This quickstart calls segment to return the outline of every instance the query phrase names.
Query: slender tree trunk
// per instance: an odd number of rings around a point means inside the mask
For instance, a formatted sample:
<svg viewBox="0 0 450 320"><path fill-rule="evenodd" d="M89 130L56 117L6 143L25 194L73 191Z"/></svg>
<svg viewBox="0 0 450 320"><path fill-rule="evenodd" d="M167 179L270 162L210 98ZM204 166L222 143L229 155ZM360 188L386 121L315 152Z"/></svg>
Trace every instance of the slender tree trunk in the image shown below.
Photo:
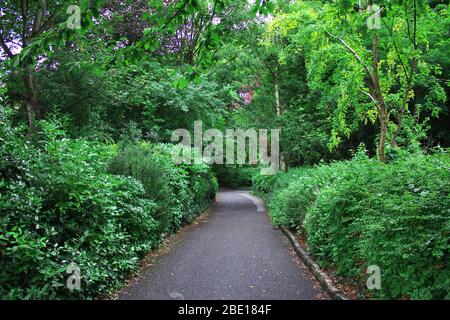
<svg viewBox="0 0 450 320"><path fill-rule="evenodd" d="M38 102L37 95L36 80L34 74L34 68L30 62L26 62L23 67L24 74L23 78L25 90L24 99L24 103L27 109L29 128L30 133L34 133L36 128L35 121L42 118L42 114L40 106ZM26 2L21 2L22 13L24 21L24 25L22 37L23 50L37 36L42 32L41 28L44 24L46 10L48 10L47 5L47 0L39 0L39 6L34 18L34 19L30 33L26 33L26 23L28 19L27 12L27 6Z"/></svg>
<svg viewBox="0 0 450 320"><path fill-rule="evenodd" d="M35 132L35 123L36 119L41 119L42 115L39 104L37 98L36 82L33 73L33 69L31 65L27 65L23 68L25 72L23 77L25 89L25 97L24 102L26 106L28 117L28 122L31 133Z"/></svg>
<svg viewBox="0 0 450 320"><path fill-rule="evenodd" d="M282 114L280 96L280 83L281 81L280 76L279 65L277 65L277 66L274 73L274 80L275 98L275 102L277 117L280 117ZM280 163L282 172L286 172L287 170L287 166L284 154L280 145Z"/></svg>
<svg viewBox="0 0 450 320"><path fill-rule="evenodd" d="M274 78L275 96L275 100L277 116L280 117L281 115L281 111L280 92L280 78L279 67L277 66L274 74Z"/></svg>
<svg viewBox="0 0 450 320"><path fill-rule="evenodd" d="M387 161L385 153L385 148L387 136L387 130L388 118L387 113L385 109L381 109L380 112L380 131L379 152L379 158L381 162L386 163Z"/></svg>
<svg viewBox="0 0 450 320"><path fill-rule="evenodd" d="M387 163L385 152L385 148L387 136L388 120L388 113L384 99L379 79L379 66L378 49L378 45L379 41L377 32L374 32L373 39L373 43L372 54L373 58L372 62L373 68L373 83L374 91L376 98L378 102L378 110L380 121L380 138L378 150L380 162Z"/></svg>
<svg viewBox="0 0 450 320"><path fill-rule="evenodd" d="M400 133L403 127L403 118L410 99L410 95L412 88L412 83L414 75L415 61L411 62L409 78L407 80L407 85L401 110L399 115L398 118L398 122L397 129L393 136L391 140L391 145L394 147L398 147L397 138L396 140L397 137Z"/></svg>
<svg viewBox="0 0 450 320"><path fill-rule="evenodd" d="M391 143L392 147L398 147L396 138L400 133L403 127L403 118L407 107L410 100L410 93L412 90L414 76L416 64L416 59L413 57L410 63L410 71L409 75L407 79L407 85L402 106L398 119L398 124L397 129L392 138ZM415 0L413 2L413 35L409 34L414 50L417 50L417 1ZM408 30L410 30L409 25L408 21Z"/></svg>

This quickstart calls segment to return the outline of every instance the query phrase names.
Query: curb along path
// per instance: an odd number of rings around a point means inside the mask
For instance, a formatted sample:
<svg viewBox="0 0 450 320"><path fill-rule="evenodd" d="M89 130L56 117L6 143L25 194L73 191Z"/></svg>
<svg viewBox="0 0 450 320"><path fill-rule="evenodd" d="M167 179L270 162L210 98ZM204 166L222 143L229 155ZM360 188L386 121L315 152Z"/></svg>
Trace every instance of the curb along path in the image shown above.
<svg viewBox="0 0 450 320"><path fill-rule="evenodd" d="M260 200L252 196L246 191L239 190L221 189L218 195L216 204L209 215L207 221L184 234L178 244L169 250L169 252L156 258L153 266L141 270L139 278L119 293L119 299L133 299L142 300L149 299L172 300L220 300L224 299L241 300L253 299L258 300L284 299L291 300L324 298L325 294L318 283L307 273L304 266L294 254L288 240L281 231L273 228L267 216Z"/></svg>

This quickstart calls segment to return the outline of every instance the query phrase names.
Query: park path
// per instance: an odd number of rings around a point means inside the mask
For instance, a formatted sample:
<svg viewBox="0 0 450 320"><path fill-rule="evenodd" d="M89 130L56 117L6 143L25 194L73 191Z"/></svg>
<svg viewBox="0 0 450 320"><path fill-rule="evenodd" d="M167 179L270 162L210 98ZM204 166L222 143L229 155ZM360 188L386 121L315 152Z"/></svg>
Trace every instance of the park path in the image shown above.
<svg viewBox="0 0 450 320"><path fill-rule="evenodd" d="M291 300L324 298L323 292L292 251L287 239L279 230L273 228L268 218L261 200L250 195L247 191L226 189L221 189L217 197L217 201L206 221L187 231L173 248L156 258L153 265L142 270L137 280L131 283L119 293L119 299L134 299L138 300L155 299L217 300L226 299L246 300L251 299L260 300L283 299Z"/></svg>

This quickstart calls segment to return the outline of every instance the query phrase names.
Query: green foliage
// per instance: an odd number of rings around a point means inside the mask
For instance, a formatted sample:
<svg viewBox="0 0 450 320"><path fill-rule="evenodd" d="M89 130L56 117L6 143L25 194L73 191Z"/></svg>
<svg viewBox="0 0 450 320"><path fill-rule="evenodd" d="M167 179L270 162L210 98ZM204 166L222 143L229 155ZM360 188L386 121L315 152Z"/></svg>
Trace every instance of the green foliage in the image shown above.
<svg viewBox="0 0 450 320"><path fill-rule="evenodd" d="M153 145L144 143L133 145L121 145L117 154L112 160L109 167L110 173L133 177L142 182L145 189L145 197L156 204L154 218L159 222L160 234L178 230L183 224L191 221L208 206L214 198L217 191L217 183L208 165L198 165L190 166L184 165L178 166L174 164L171 158L172 145Z"/></svg>
<svg viewBox="0 0 450 320"><path fill-rule="evenodd" d="M159 163L163 165L169 173L168 183L173 189L176 194L176 201L178 205L176 213L177 226L190 221L207 207L215 197L218 190L218 185L217 180L210 167L204 163L189 165L188 164L174 165L171 157L173 145L167 144L152 145L152 150L154 154L158 155Z"/></svg>
<svg viewBox="0 0 450 320"><path fill-rule="evenodd" d="M109 165L109 173L132 177L139 181L143 184L145 191L145 197L157 204L154 217L158 222L161 233L167 232L170 228L172 218L171 211L174 195L167 182L167 175L164 170L153 158L150 152L137 145L123 145L120 149Z"/></svg>
<svg viewBox="0 0 450 320"><path fill-rule="evenodd" d="M226 105L233 100L229 93L230 87L226 85L220 86L214 81L205 76L200 77L195 81L187 81L185 86L180 86L178 82L187 75L181 68L164 65L155 61L142 61L137 65L111 67L106 74L97 74L97 65L80 64L79 60L108 59L110 55L105 48L93 43L99 51L76 53L61 49L46 62L47 68L40 70L36 76L41 86L42 93L40 99L46 114L54 110L70 118L69 134L73 137L82 137L93 140L108 141L128 138L135 141L142 137L155 142L169 142L173 130L180 128L192 129L194 120L202 120L205 127L220 127L226 112ZM14 84L10 91L14 92L22 90L19 84ZM55 64L60 66L55 70L50 68Z"/></svg>
<svg viewBox="0 0 450 320"><path fill-rule="evenodd" d="M136 268L141 257L150 250L158 246L165 233L176 230L183 223L190 221L210 204L217 190L217 185L207 165L190 169L177 168L169 162L168 147L155 147L154 154L158 155L157 149L165 153L155 160L151 152L137 147L123 148L114 156L114 148L80 139L68 139L58 123L53 121L41 122L41 131L35 144L25 141L20 129L11 127L9 108L0 112L0 160L0 266L0 296L5 299L95 298L110 291L120 285L129 272ZM66 289L66 269L72 261L81 269L81 291ZM107 172L108 164L113 172L122 174L116 175ZM161 158L165 160L166 166L160 164Z"/></svg>
<svg viewBox="0 0 450 320"><path fill-rule="evenodd" d="M259 196L265 199L270 199L270 198L274 192L276 192L277 188L276 186L280 179L281 175L282 174L274 175L267 175L255 174L252 178L252 191Z"/></svg>
<svg viewBox="0 0 450 320"><path fill-rule="evenodd" d="M234 188L250 188L252 185L252 179L255 174L261 169L257 167L242 166L234 165L235 166L229 165L224 165L222 166L217 166L214 168L216 172L218 178L221 183L226 186Z"/></svg>
<svg viewBox="0 0 450 320"><path fill-rule="evenodd" d="M450 268L448 264L449 252L449 210L450 204L449 189L449 155L447 154L428 156L417 155L400 160L390 166L384 166L368 161L360 163L343 175L339 182L323 190L308 214L306 226L311 251L323 265L335 265L339 273L349 276L361 276L365 266L376 264L381 268L383 285L380 297L395 298L406 296L417 299L448 298Z"/></svg>
<svg viewBox="0 0 450 320"><path fill-rule="evenodd" d="M439 152L431 156L420 154L405 154L389 165L382 165L378 161L368 159L361 151L353 160L314 167L295 169L285 175L281 175L276 179L272 177L255 177L254 189L256 193L265 195L274 223L306 231L308 248L320 265L334 268L338 274L362 285L366 280L365 270L370 265L377 265L381 268L382 290L374 294L381 298L393 298L408 297L416 299L448 298L450 267L448 263L449 254L450 182L449 172L450 158L448 152Z"/></svg>
<svg viewBox="0 0 450 320"><path fill-rule="evenodd" d="M2 1L0 75L0 297L5 298L94 298L117 287L143 254L159 245L163 237L188 223L212 203L219 185L208 165L175 165L171 159L172 145L167 144L174 129L192 130L194 120L202 120L204 128L281 129L281 149L289 171L272 176L260 176L259 168L240 166L218 166L214 168L222 183L238 188L253 186L253 191L267 201L273 222L307 233L309 247L321 265L333 267L339 274L361 283L367 264L377 264L382 268L383 289L377 297L449 298L449 239L448 152L425 156L420 151L440 145L449 147L449 7L444 1L376 1L383 8L381 29L373 30L366 27L367 8L355 8L356 1L255 1L254 5L242 0L121 1L81 0L81 29L70 30L66 24L68 5L77 4L66 0L32 1L23 8L18 1ZM386 145L387 167L360 153L351 161L331 162L349 159L361 141L373 156L377 150L381 102L385 100L388 142L394 138L399 147ZM65 288L66 268L73 261L82 269L82 291L70 291ZM372 78L376 69L380 78L379 91ZM378 50L373 49L374 34L378 38ZM379 58L378 67L373 64L374 52Z"/></svg>
<svg viewBox="0 0 450 320"><path fill-rule="evenodd" d="M326 161L349 158L351 150L364 141L372 155L376 150L378 141L376 131L381 132L376 120L380 118L379 99L370 97L374 92L370 74L375 72L373 65L373 35L377 35L379 49L375 51L380 63L376 69L380 79L380 91L385 101L388 115L387 141L394 140L398 145L407 148L412 144L423 143L436 146L438 141L447 145L447 139L441 134L438 139L435 134L443 129L441 125L448 116L448 78L442 76L448 68L448 63L442 59L442 49L447 37L441 33L448 25L448 5L438 5L418 0L414 1L377 1L377 5L382 7L382 16L380 29L370 30L365 23L369 16L365 1L359 11L351 1L298 1L276 12L259 39L261 53L258 57L264 67L262 85L257 89L256 104L249 113L249 122L261 119L266 126L273 126L274 107L274 69L278 71L282 111L277 123L282 129L282 147L287 162L292 166L317 164L321 159ZM434 140L430 141L430 129L432 133ZM443 120L435 121L439 115Z"/></svg>

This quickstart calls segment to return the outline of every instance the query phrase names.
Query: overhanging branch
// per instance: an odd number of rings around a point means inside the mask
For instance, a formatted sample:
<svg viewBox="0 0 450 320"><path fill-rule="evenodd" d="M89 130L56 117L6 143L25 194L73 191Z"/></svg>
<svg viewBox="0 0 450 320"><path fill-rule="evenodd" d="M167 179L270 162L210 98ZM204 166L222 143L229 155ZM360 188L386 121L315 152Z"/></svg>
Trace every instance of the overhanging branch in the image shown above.
<svg viewBox="0 0 450 320"><path fill-rule="evenodd" d="M358 62L360 62L370 77L373 82L374 79L373 74L369 67L367 66L359 55L353 48L348 45L346 41L339 37L335 36L333 36L330 32L326 31L325 31L327 35L331 38L339 40L340 43L356 58Z"/></svg>
<svg viewBox="0 0 450 320"><path fill-rule="evenodd" d="M5 42L3 38L1 36L0 38L0 45L3 50L7 55L9 58L13 58L14 56L14 55L8 47Z"/></svg>

